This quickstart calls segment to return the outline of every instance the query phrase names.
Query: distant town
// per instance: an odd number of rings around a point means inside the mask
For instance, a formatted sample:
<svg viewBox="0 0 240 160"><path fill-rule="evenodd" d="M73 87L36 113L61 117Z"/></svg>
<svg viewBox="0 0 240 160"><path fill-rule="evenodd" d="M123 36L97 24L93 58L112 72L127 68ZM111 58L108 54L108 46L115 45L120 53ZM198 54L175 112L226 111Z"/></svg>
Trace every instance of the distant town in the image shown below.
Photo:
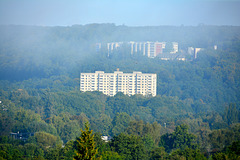
<svg viewBox="0 0 240 160"><path fill-rule="evenodd" d="M153 42L148 41L144 42L138 42L130 41L128 42L118 42L100 43L96 43L96 51L99 52L104 48L107 50L107 54L108 58L112 54L125 46L129 48L131 55L137 55L135 54L146 56L150 58L154 58L157 57L161 59L162 60L173 60L186 61L187 59L186 57L190 55L191 59L196 59L199 51L203 50L203 48L199 48L189 47L188 48L187 52L185 52L179 51L178 42L157 42L159 41ZM214 50L217 50L217 45L214 45Z"/></svg>

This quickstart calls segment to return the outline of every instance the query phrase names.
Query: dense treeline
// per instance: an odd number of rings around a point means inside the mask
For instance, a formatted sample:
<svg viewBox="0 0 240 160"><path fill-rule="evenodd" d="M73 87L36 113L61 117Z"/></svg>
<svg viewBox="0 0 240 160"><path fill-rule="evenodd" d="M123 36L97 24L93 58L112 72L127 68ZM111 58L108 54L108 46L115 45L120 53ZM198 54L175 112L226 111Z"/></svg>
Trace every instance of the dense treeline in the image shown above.
<svg viewBox="0 0 240 160"><path fill-rule="evenodd" d="M181 100L176 97L170 97L157 95L156 97L144 97L140 95L135 95L130 97L121 93L119 93L113 97L109 97L99 92L91 92L81 93L79 90L66 92L55 92L48 89L42 89L38 91L34 90L30 93L23 89L19 89L8 92L1 90L0 95L3 102L1 106L4 106L10 111L12 105L20 109L23 108L37 113L38 119L42 119L50 123L53 121L56 122L56 117L62 117L65 121L68 119L73 120L83 119L90 120L96 124L96 128L95 131L99 131L113 136L114 134L111 130L112 122L117 121L116 115L124 113L139 120L150 123L157 122L162 125L167 122L171 124L167 127L171 127L172 123L180 124L183 122L189 124L193 131L196 131L197 126L205 125L207 128L214 129L224 128L234 123L238 123L240 119L239 110L235 104L226 105L224 112L214 112L211 110L204 112L196 112L193 103L188 100ZM206 105L198 105L198 111L205 110ZM98 128L99 124L107 127ZM131 118L125 118L127 122ZM19 128L24 129L24 127L20 127ZM12 127L8 127L9 130Z"/></svg>
<svg viewBox="0 0 240 160"><path fill-rule="evenodd" d="M169 26L151 27L138 27L116 26L112 24L92 24L83 26L61 27L7 26L0 26L0 122L0 157L6 159L72 159L77 145L75 139L79 137L86 122L90 122L90 127L94 132L98 155L105 159L205 159L211 157L215 159L224 158L234 159L239 158L240 124L239 100L240 94L240 27L221 26L173 27ZM79 92L79 77L81 72L93 72L100 70L107 72L113 72L118 68L124 72L140 71L144 73L157 73L157 97L144 97L140 95L129 96L119 93L113 97L109 97L99 92ZM137 55L130 55L128 48L124 47L108 57L105 50L95 53L95 42L130 41L178 41L180 49L185 52L188 46L206 48L198 53L198 59L184 62L176 61L162 61L158 58L152 59ZM107 143L101 140L101 135L107 135L114 138ZM211 49L214 44L218 44L218 50Z"/></svg>
<svg viewBox="0 0 240 160"><path fill-rule="evenodd" d="M2 157L8 159L17 154L21 157L35 156L50 159L48 156L67 156L72 157L74 148L73 141L76 137L80 135L80 128L84 128L85 122L90 122L92 128L99 139L98 141L101 155L106 151L120 155L127 159L131 159L132 154L136 154L147 160L146 154L152 154L152 156L160 156L168 157L168 153L177 156L191 152L195 155L206 157L220 151L225 155L226 147L232 145L233 142L239 141L240 135L239 129L240 113L235 104L231 104L226 107L223 114L215 112L201 113L197 114L192 111L189 105L189 109L180 100L169 97L143 97L139 95L129 97L120 93L113 97L108 97L99 92L73 93L66 97L67 94L63 94L61 98L54 98L51 94L48 98L44 98L48 91L39 94L40 100L29 96L25 90L18 90L8 99L3 99L0 122L1 130ZM9 135L12 132L25 134L34 132L34 136L27 137L26 141L18 140ZM101 142L100 137L102 135L112 136L114 140L109 143ZM67 99L74 96L76 100L65 101L64 96ZM6 92L1 91L1 96L7 98ZM58 101L64 102L65 106L61 107L60 102L56 103ZM80 100L78 107L74 107L76 102ZM128 147L139 146L138 150ZM67 112L71 110L76 112ZM28 149L31 145L31 151ZM8 158L2 156L11 156ZM127 151L123 148L130 149ZM64 148L60 147L64 144ZM70 104L73 106L66 106Z"/></svg>
<svg viewBox="0 0 240 160"><path fill-rule="evenodd" d="M126 113L120 113L115 116L110 125L114 134L113 139L108 142L102 141L100 136L103 135L99 132L95 132L96 147L98 148L98 156L102 156L103 159L177 159L181 158L194 159L207 159L207 157L211 157L214 159L219 159L219 156L231 159L239 158L240 155L238 150L239 146L240 132L239 133L240 127L239 123L232 124L225 129L214 130L210 130L207 123L200 127L200 129L190 134L188 125L182 124L175 127L162 126L158 122L147 123L130 116ZM1 129L5 131L1 133L0 140L0 147L1 149L0 156L5 159L71 159L75 155L73 151L77 149L75 138L79 136L80 132L79 128L84 128L84 124L89 121L85 115L74 116L61 114L61 115L42 120L39 115L31 111L23 109L20 109L9 102L8 106L12 106L7 110L1 111ZM34 135L25 140L19 140L7 135L9 132L14 130L23 133L34 132ZM103 118L103 121L96 124L105 128L106 122ZM95 122L91 120L92 128L97 129Z"/></svg>

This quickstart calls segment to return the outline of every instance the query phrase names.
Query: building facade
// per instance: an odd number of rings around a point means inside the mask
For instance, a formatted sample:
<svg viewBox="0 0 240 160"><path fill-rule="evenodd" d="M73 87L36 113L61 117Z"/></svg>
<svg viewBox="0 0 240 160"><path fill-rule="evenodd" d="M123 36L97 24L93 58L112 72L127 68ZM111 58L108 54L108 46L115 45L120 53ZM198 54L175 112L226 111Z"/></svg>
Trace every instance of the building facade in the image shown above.
<svg viewBox="0 0 240 160"><path fill-rule="evenodd" d="M109 96L113 96L119 92L121 92L127 95L132 96L130 95L140 94L146 96L156 96L157 80L157 75L155 74L151 74L139 72L128 73L124 73L120 71L116 71L113 73L105 73L102 71L97 71L94 73L81 73L80 78L80 90L84 92L87 91L99 91Z"/></svg>
<svg viewBox="0 0 240 160"><path fill-rule="evenodd" d="M131 54L138 53L136 52L141 53L143 53L141 54L150 58L153 58L163 53L163 49L165 48L165 44L167 43L163 42L148 42L150 41L144 42L135 42L132 41L128 43L131 45Z"/></svg>
<svg viewBox="0 0 240 160"><path fill-rule="evenodd" d="M176 42L172 42L173 49L172 53L171 51L170 53L174 54L178 52L178 43Z"/></svg>
<svg viewBox="0 0 240 160"><path fill-rule="evenodd" d="M111 53L115 50L122 46L123 42L110 42L112 43L107 43L108 56L109 58L110 53Z"/></svg>

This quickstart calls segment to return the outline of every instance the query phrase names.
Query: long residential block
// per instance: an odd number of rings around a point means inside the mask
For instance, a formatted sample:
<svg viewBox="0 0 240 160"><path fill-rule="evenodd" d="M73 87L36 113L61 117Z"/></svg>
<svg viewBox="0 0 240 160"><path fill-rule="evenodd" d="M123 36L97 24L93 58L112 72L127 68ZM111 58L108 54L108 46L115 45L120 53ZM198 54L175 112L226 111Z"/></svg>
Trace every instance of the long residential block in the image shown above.
<svg viewBox="0 0 240 160"><path fill-rule="evenodd" d="M156 74L152 74L139 72L128 73L124 73L120 71L116 71L113 73L105 73L102 71L97 71L94 73L81 73L80 78L80 90L84 92L87 91L99 91L109 96L114 96L117 92L122 92L127 95L132 96L130 95L140 94L146 96L156 96L156 92L157 76Z"/></svg>

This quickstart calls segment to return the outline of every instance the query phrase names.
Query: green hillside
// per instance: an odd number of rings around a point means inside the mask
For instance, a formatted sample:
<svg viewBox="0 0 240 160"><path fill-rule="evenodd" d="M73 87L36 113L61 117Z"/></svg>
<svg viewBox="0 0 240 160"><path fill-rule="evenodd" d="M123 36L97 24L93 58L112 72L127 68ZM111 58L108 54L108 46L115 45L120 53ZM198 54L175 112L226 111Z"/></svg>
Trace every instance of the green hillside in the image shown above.
<svg viewBox="0 0 240 160"><path fill-rule="evenodd" d="M137 27L117 26L113 24L91 24L83 26L79 25L68 27L9 26L0 26L0 129L0 157L4 159L59 159L71 159L77 146L75 141L85 127L85 123L89 121L90 127L93 131L98 152L97 156L106 159L132 159L136 156L140 159L178 159L182 157L191 157L195 159L226 157L234 159L240 155L235 148L239 148L240 134L240 41L240 27L228 26L181 26ZM128 96L118 92L114 97L109 97L97 91L93 92L81 92L79 88L79 81L80 73L103 71L107 73L113 72L118 68L125 73L138 71L157 74L157 97L145 97L141 95ZM149 58L139 55L131 55L128 49L124 48L107 57L106 51L95 52L95 43L119 42L117 41L167 41L178 42L180 51L187 52L187 47L195 47L204 48L198 55L198 59L189 59L185 61L164 61L157 58ZM108 143L101 142L100 135L107 135L114 138ZM212 45L217 45L218 49L214 50ZM23 138L16 137L19 132Z"/></svg>

